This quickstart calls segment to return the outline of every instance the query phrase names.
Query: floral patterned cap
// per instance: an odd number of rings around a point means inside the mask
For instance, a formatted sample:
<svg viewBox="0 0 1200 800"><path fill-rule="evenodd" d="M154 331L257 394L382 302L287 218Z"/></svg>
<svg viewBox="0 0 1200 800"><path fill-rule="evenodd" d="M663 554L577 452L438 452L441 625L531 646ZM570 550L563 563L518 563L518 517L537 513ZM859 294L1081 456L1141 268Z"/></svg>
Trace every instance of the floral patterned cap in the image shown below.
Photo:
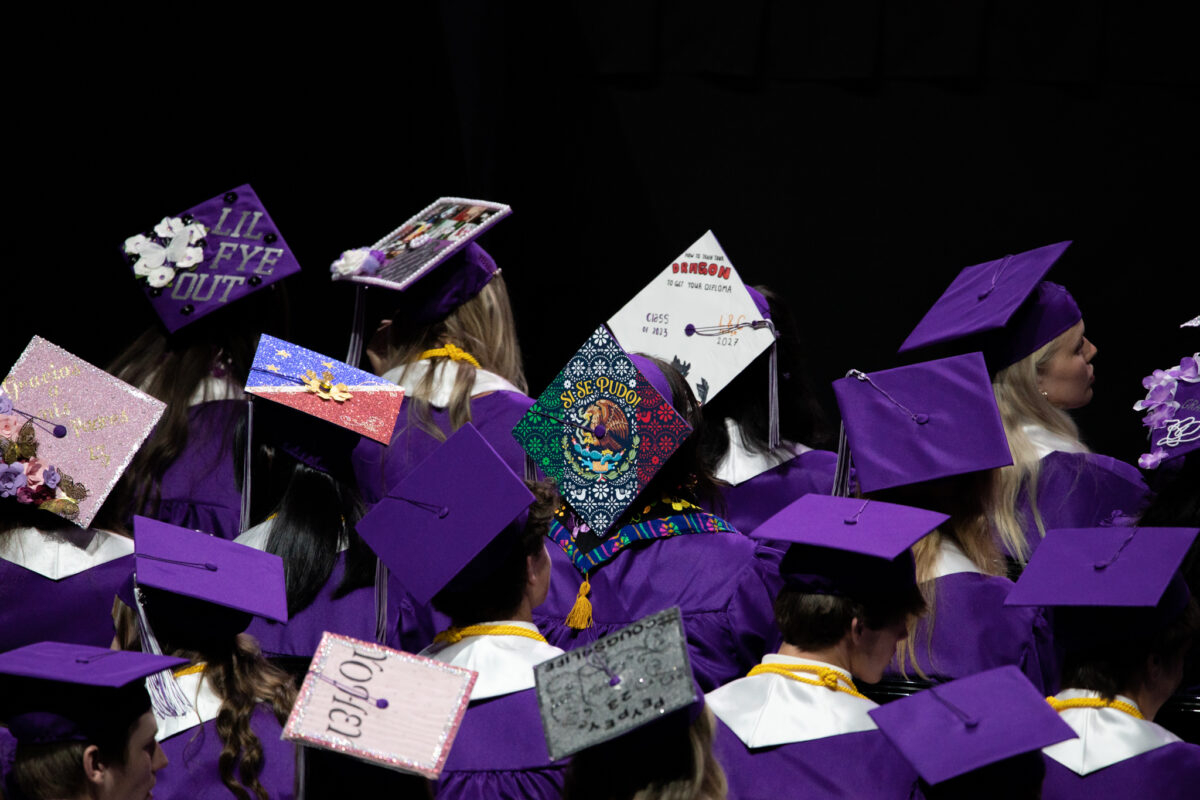
<svg viewBox="0 0 1200 800"><path fill-rule="evenodd" d="M46 510L86 528L166 408L164 404L36 335L0 385L0 497Z"/></svg>
<svg viewBox="0 0 1200 800"><path fill-rule="evenodd" d="M1181 359L1179 365L1163 370L1156 370L1141 382L1147 390L1147 396L1133 405L1134 410L1147 412L1143 418L1143 424L1150 429L1149 436L1151 451L1139 458L1138 465L1145 469L1155 469L1163 461L1178 458L1200 447L1200 352Z"/></svg>
<svg viewBox="0 0 1200 800"><path fill-rule="evenodd" d="M122 250L137 282L142 283L153 308L169 332L173 332L301 269L296 259L250 184L245 184L173 216L167 216L151 228L125 239Z"/></svg>

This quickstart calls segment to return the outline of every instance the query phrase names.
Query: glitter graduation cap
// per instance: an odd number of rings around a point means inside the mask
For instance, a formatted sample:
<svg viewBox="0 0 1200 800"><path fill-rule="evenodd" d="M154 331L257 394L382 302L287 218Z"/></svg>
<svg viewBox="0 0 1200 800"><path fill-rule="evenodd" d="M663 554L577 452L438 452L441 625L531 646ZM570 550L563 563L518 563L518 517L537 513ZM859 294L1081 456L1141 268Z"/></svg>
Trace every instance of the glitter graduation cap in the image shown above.
<svg viewBox="0 0 1200 800"><path fill-rule="evenodd" d="M648 724L665 719L674 712L687 713L693 720L703 708L703 695L694 682L680 610L674 606L641 619L586 646L578 647L534 667L536 691L549 754L554 761L629 733Z"/></svg>
<svg viewBox="0 0 1200 800"><path fill-rule="evenodd" d="M862 492L869 492L1010 465L1012 457L982 354L972 353L867 374L857 370L832 383Z"/></svg>
<svg viewBox="0 0 1200 800"><path fill-rule="evenodd" d="M928 784L937 784L1000 761L1076 737L1075 733L1047 703L1044 698L1015 665L1007 665L942 684L873 709L868 712L883 734Z"/></svg>
<svg viewBox="0 0 1200 800"><path fill-rule="evenodd" d="M439 591L451 585L462 585L486 576L512 544L525 523L527 508L534 502L534 495L470 423L466 423L392 488L357 524L356 531L418 601L427 605Z"/></svg>
<svg viewBox="0 0 1200 800"><path fill-rule="evenodd" d="M752 537L790 545L779 570L788 587L811 593L855 596L862 593L906 588L915 584L913 561L908 549L948 519L947 515L913 507L867 499L808 494L791 503L754 529Z"/></svg>
<svg viewBox="0 0 1200 800"><path fill-rule="evenodd" d="M0 496L54 513L87 528L129 463L165 410L164 404L40 337L34 336L0 387Z"/></svg>
<svg viewBox="0 0 1200 800"><path fill-rule="evenodd" d="M72 741L89 742L97 731L127 718L131 721L149 706L140 678L187 663L185 659L102 648L93 646L49 641L28 645L0 655L0 717L20 744L47 744Z"/></svg>
<svg viewBox="0 0 1200 800"><path fill-rule="evenodd" d="M605 326L600 326L566 365L512 431L514 436L544 475L554 479L563 497L597 536L608 530L693 430L674 409L665 377L652 363L643 360L641 369L616 341Z"/></svg>
<svg viewBox="0 0 1200 800"><path fill-rule="evenodd" d="M150 303L169 332L173 332L256 291L299 271L300 267L275 224L248 183L163 220L150 229L125 239L122 250L136 279L144 284Z"/></svg>
<svg viewBox="0 0 1200 800"><path fill-rule="evenodd" d="M992 370L999 370L1031 354L1081 320L1078 306L1064 287L1041 280L1072 242L1066 241L964 268L903 343L900 353L931 345L972 337L972 342L966 349L983 349Z"/></svg>
<svg viewBox="0 0 1200 800"><path fill-rule="evenodd" d="M646 353L670 363L688 380L701 403L709 401L776 340L770 318L744 284L711 230L707 232L608 320L609 328L626 351Z"/></svg>

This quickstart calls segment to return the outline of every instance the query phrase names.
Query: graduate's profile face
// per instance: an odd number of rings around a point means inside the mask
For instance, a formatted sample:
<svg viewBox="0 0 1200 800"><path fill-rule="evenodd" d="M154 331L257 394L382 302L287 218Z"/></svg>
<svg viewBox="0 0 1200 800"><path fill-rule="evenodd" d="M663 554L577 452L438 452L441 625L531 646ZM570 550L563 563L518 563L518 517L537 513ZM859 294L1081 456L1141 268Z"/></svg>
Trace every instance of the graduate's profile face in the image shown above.
<svg viewBox="0 0 1200 800"><path fill-rule="evenodd" d="M1084 324L1081 320L1057 338L1052 356L1039 370L1037 381L1039 389L1051 404L1060 409L1073 409L1085 406L1091 401L1093 394L1094 371L1091 362L1098 350L1084 335Z"/></svg>
<svg viewBox="0 0 1200 800"><path fill-rule="evenodd" d="M145 712L134 726L126 749L124 764L105 764L100 797L113 800L146 800L151 797L156 781L155 773L167 765L167 759L155 738L157 726L153 712Z"/></svg>
<svg viewBox="0 0 1200 800"><path fill-rule="evenodd" d="M907 637L907 621L903 619L881 628L870 628L856 618L852 623L853 652L851 658L851 673L855 678L868 683L877 683L882 679L884 672L895 655L897 645Z"/></svg>

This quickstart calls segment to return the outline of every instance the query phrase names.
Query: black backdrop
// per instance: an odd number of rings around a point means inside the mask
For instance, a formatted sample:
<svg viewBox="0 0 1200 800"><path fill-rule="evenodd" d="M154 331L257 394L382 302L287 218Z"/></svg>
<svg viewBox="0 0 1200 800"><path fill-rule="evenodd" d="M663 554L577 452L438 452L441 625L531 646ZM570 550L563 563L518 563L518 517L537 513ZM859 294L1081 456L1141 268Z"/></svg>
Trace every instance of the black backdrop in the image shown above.
<svg viewBox="0 0 1200 800"><path fill-rule="evenodd" d="M9 79L9 260L4 269L4 329L0 364L11 364L34 332L102 365L155 319L133 287L118 249L125 236L237 184L251 181L306 271L290 283L293 341L341 357L349 333L351 288L328 282L328 265L344 249L369 244L441 194L509 202L515 213L485 238L512 288L531 389L539 392L588 333L710 227L746 281L772 285L791 301L811 344L811 369L832 412L828 382L849 368L878 369L898 363L894 350L960 267L1063 239L1076 242L1051 275L1074 292L1098 350L1096 400L1078 416L1094 448L1134 461L1145 441L1132 403L1141 396L1140 377L1197 349L1200 331L1176 327L1196 313L1197 64L1193 20L1172 3L1020 0L925 3L837 0L716 3L637 0L605 3L443 3L353 20L255 15L238 6L207 6L150 18L49 20L14 37L22 55Z"/></svg>

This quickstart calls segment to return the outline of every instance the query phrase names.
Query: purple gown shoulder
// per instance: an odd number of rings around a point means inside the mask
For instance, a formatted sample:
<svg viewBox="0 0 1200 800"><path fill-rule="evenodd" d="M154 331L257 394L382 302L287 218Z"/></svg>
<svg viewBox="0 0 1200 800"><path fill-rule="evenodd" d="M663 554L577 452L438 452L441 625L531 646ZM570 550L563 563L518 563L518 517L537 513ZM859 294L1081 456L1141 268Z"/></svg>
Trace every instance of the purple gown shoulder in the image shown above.
<svg viewBox="0 0 1200 800"><path fill-rule="evenodd" d="M1028 607L1007 607L1002 604L1013 584L1006 578L973 573L955 573L934 579L934 606L932 639L929 634L930 617L926 616L918 621L912 640L916 660L926 675L935 680L951 680L1009 664L1017 666L1041 692L1052 694L1057 690L1057 667L1049 625L1041 609ZM899 676L897 665L894 661L887 673L891 676ZM916 677L910 666L907 677Z"/></svg>
<svg viewBox="0 0 1200 800"><path fill-rule="evenodd" d="M221 780L218 762L223 747L213 719L160 742L169 764L158 772L154 797L169 800L226 800L233 795ZM294 797L295 749L291 742L280 740L282 728L268 705L260 703L254 710L250 727L262 744L263 766L258 778L272 800L290 800Z"/></svg>
<svg viewBox="0 0 1200 800"><path fill-rule="evenodd" d="M290 617L287 623L279 623L255 616L247 632L259 641L264 655L268 657L312 657L324 632L328 631L370 642L375 641L376 612L373 586L360 587L339 598L333 597L341 583L346 570L346 557L343 551L338 556L328 580L310 605Z"/></svg>
<svg viewBox="0 0 1200 800"><path fill-rule="evenodd" d="M566 762L552 762L547 751L535 688L502 696L473 702L469 705L436 788L437 800L488 798L519 799L560 798Z"/></svg>
<svg viewBox="0 0 1200 800"><path fill-rule="evenodd" d="M245 414L246 400L222 400L197 404L189 409L188 438L185 449L165 471L160 484L161 500L154 518L175 525L216 535L225 539L235 539L239 533L240 515L240 494L236 482L234 470L233 438L237 423Z"/></svg>
<svg viewBox="0 0 1200 800"><path fill-rule="evenodd" d="M719 719L714 751L725 772L729 787L728 800L779 800L783 798L804 798L808 800L907 800L916 796L917 775L912 768L877 729L751 750Z"/></svg>
<svg viewBox="0 0 1200 800"><path fill-rule="evenodd" d="M113 600L120 585L129 577L133 569L133 555L127 555L55 581L9 561L0 560L0 652L46 640L85 644L107 648L111 645L114 634L112 614Z"/></svg>
<svg viewBox="0 0 1200 800"><path fill-rule="evenodd" d="M1086 775L1081 776L1049 757L1045 757L1046 773L1042 794L1043 800L1131 800L1135 798L1152 798L1156 800L1187 800L1195 797L1200 783L1200 746L1183 742L1175 742L1132 757Z"/></svg>
<svg viewBox="0 0 1200 800"><path fill-rule="evenodd" d="M1122 461L1101 454L1054 451L1042 458L1037 484L1037 505L1045 530L1131 524L1137 520L1149 505L1153 495L1138 469ZM1022 488L1017 500L1018 517L1022 522L1031 553L1040 543L1041 539L1026 489Z"/></svg>
<svg viewBox="0 0 1200 800"><path fill-rule="evenodd" d="M534 611L534 621L550 643L566 650L588 644L647 615L678 605L681 610L688 640L692 669L705 693L747 673L768 652L774 652L781 640L774 621L773 602L782 584L778 571L778 554L736 532L688 534L634 544L589 574L594 626L577 632L564 623L575 601L583 578L559 546L548 542L552 566L552 579L548 599Z"/></svg>
<svg viewBox="0 0 1200 800"><path fill-rule="evenodd" d="M764 521L798 498L808 493L831 494L837 459L836 453L819 450L809 450L769 470L736 485L725 486L721 490L725 505L724 513L719 508L712 511L723 517L742 533L749 534Z"/></svg>

